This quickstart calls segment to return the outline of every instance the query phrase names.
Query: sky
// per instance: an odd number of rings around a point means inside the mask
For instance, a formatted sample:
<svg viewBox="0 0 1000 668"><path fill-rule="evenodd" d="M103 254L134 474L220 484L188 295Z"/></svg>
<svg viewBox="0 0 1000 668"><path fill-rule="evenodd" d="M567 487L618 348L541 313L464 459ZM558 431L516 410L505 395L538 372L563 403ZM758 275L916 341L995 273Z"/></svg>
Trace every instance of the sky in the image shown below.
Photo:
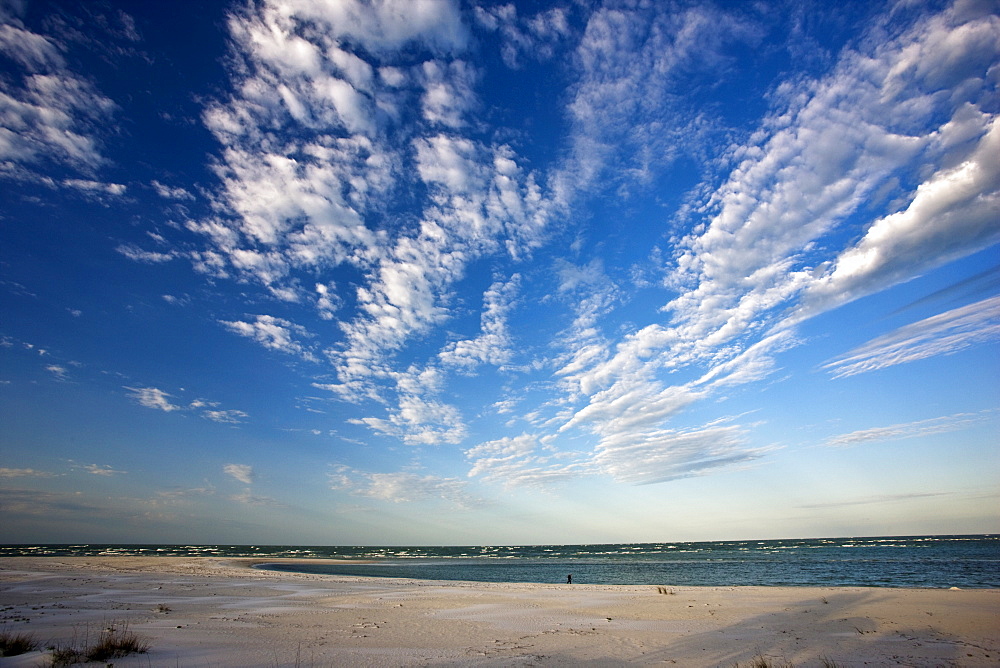
<svg viewBox="0 0 1000 668"><path fill-rule="evenodd" d="M564 0L533 2L434 0L269 0L181 3L0 1L0 542L108 542L349 545L602 543L1000 532L1000 2L985 0L880 2Z"/></svg>

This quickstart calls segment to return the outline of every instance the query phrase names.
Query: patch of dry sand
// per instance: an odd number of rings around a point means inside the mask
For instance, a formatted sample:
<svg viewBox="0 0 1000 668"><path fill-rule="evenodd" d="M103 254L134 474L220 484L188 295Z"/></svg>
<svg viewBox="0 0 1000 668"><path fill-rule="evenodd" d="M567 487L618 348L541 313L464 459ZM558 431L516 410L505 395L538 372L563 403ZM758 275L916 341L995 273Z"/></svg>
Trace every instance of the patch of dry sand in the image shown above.
<svg viewBox="0 0 1000 668"><path fill-rule="evenodd" d="M31 632L45 644L66 643L123 622L152 645L148 654L113 661L116 667L435 666L604 666L639 665L720 666L746 665L757 656L793 666L1000 666L1000 590L957 590L842 588L682 587L510 584L429 581L268 572L248 568L255 560L167 557L0 558L0 629ZM43 666L45 651L0 660L0 666Z"/></svg>

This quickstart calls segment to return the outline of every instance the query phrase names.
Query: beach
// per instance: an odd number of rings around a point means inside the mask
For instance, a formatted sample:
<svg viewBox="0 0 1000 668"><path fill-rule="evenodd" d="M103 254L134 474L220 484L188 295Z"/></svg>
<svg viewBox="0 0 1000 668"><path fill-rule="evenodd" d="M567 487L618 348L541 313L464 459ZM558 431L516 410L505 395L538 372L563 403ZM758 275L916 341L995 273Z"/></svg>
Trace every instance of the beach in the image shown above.
<svg viewBox="0 0 1000 668"><path fill-rule="evenodd" d="M112 557L8 557L0 559L0 631L32 633L42 648L23 655L0 659L0 666L45 666L48 646L83 642L107 628L124 626L149 643L148 653L113 660L115 666L177 667L262 666L611 666L623 665L748 666L761 657L775 666L995 666L1000 664L1000 590L836 587L703 587L566 584L479 583L306 574L252 569L257 559L116 556Z"/></svg>

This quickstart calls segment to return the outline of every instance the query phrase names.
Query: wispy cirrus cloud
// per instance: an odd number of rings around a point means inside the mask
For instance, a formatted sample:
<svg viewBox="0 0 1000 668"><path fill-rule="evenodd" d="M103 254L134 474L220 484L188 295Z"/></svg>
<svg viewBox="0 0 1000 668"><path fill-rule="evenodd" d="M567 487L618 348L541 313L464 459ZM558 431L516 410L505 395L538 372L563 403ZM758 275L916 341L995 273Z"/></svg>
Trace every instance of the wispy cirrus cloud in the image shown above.
<svg viewBox="0 0 1000 668"><path fill-rule="evenodd" d="M887 43L845 51L828 76L812 81L789 81L777 89L775 108L748 144L731 147L732 170L726 180L688 213L702 220L690 233L674 241L674 257L666 267L665 284L678 295L663 307L671 319L638 329L614 343L593 335L563 370L568 392L583 403L561 427L562 432L582 428L602 438L598 450L644 457L648 433L690 403L715 394L718 388L762 379L775 368L775 355L797 343L793 326L803 319L908 278L957 256L975 251L998 239L996 205L1000 174L996 172L995 115L981 104L981 93L989 87L987 71L998 55L999 24L994 16L969 16L952 9L922 19ZM910 193L910 204L897 215L876 219L858 246L836 250L839 228L879 188L900 188L899 175L911 176L916 164L922 176ZM904 262L870 262L850 287L840 277L852 256L890 258L889 248L906 246ZM706 469L741 459L739 442L730 442L731 456L702 449ZM944 81L957 86L959 74L969 88L947 99L938 94ZM664 372L694 374L688 382L670 385ZM961 222L938 217L942 207L964 218ZM958 232L943 243L938 237L955 227ZM616 458L605 457L610 470L619 470ZM974 336L992 336L987 326ZM945 120L930 124L933 114ZM594 110L586 117L600 120ZM697 444L690 461L697 461Z"/></svg>
<svg viewBox="0 0 1000 668"><path fill-rule="evenodd" d="M254 506L260 506L264 505L268 506L281 505L273 497L252 494L250 490L245 490L242 493L231 495L229 499L238 503Z"/></svg>
<svg viewBox="0 0 1000 668"><path fill-rule="evenodd" d="M906 493L882 495L839 501L833 501L811 504L803 504L796 506L797 508L814 509L834 508L861 505L872 505L901 502L918 499L931 498L950 495L950 492L915 492L911 493Z"/></svg>
<svg viewBox="0 0 1000 668"><path fill-rule="evenodd" d="M708 474L723 469L745 466L765 455L771 449L749 447L742 429L732 424L685 431L653 429L641 433L629 432L602 439L594 460L601 470L620 482L635 484L649 484Z"/></svg>
<svg viewBox="0 0 1000 668"><path fill-rule="evenodd" d="M116 251L133 261L151 264L157 264L167 262L173 260L175 256L172 252L165 253L152 251L147 251L131 244L124 244L117 247Z"/></svg>
<svg viewBox="0 0 1000 668"><path fill-rule="evenodd" d="M993 341L1000 337L1000 297L994 297L948 311L899 328L894 331L879 337L823 365L835 378L846 377L908 363L935 356L952 354L971 346Z"/></svg>
<svg viewBox="0 0 1000 668"><path fill-rule="evenodd" d="M882 442L937 434L963 430L975 425L983 423L990 416L986 413L962 413L958 414L881 427L875 427L856 431L828 438L823 444L832 447L848 447L873 442Z"/></svg>
<svg viewBox="0 0 1000 668"><path fill-rule="evenodd" d="M0 478L40 477L42 478L55 476L56 474L49 472L28 468L16 468L0 467Z"/></svg>
<svg viewBox="0 0 1000 668"><path fill-rule="evenodd" d="M93 475L108 477L125 474L126 471L113 469L110 465L87 464L89 465L83 465L78 467Z"/></svg>

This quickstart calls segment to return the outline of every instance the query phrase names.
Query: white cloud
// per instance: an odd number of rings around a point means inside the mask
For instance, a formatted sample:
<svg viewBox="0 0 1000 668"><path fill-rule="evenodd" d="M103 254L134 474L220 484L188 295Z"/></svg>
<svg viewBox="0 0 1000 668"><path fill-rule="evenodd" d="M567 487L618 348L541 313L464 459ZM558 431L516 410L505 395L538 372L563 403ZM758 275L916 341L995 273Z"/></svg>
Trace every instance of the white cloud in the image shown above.
<svg viewBox="0 0 1000 668"><path fill-rule="evenodd" d="M466 437L467 429L460 413L455 407L433 398L439 388L440 377L436 368L429 367L423 370L412 368L402 373L393 373L396 383L396 400L389 410L389 419L370 417L348 420L355 424L362 424L379 433L396 437L409 445L421 445L458 444Z"/></svg>
<svg viewBox="0 0 1000 668"><path fill-rule="evenodd" d="M168 400L174 395L172 395L154 387L134 388L126 386L125 389L131 393L133 399L143 406L168 412L182 410L182 407L173 404Z"/></svg>
<svg viewBox="0 0 1000 668"><path fill-rule="evenodd" d="M463 24L458 4L453 0L378 0L369 3L358 0L346 0L335 3L318 3L307 0L275 0L268 3L267 10L289 17L298 17L318 23L332 39L347 38L358 41L367 50L385 54L411 44L430 49L447 51L464 48L468 39L467 29Z"/></svg>
<svg viewBox="0 0 1000 668"><path fill-rule="evenodd" d="M164 199L177 200L193 200L196 198L189 191L182 187L171 187L161 183L154 179L150 184L158 195Z"/></svg>
<svg viewBox="0 0 1000 668"><path fill-rule="evenodd" d="M233 409L220 409L218 402L207 401L203 399L197 399L184 406L170 402L175 396L154 387L139 388L125 387L136 402L143 406L168 412L179 411L201 411L202 416L206 419L223 424L239 424L244 422L249 416L245 411Z"/></svg>
<svg viewBox="0 0 1000 668"><path fill-rule="evenodd" d="M329 320L333 319L335 311L338 309L342 301L336 291L336 286L333 282L325 284L319 283L315 284L316 300L316 307L321 318L325 320Z"/></svg>
<svg viewBox="0 0 1000 668"><path fill-rule="evenodd" d="M111 183L107 183L86 179L66 179L61 182L64 186L75 189L86 195L92 195L99 199L101 195L120 196L125 194L127 187L123 184Z"/></svg>
<svg viewBox="0 0 1000 668"><path fill-rule="evenodd" d="M977 104L985 98L987 68L1000 54L1000 21L986 16L964 23L947 10L865 53L846 51L827 78L781 85L775 98L783 104L768 117L749 145L732 148L730 176L693 212L702 219L687 236L672 240L677 250L665 284L679 295L665 307L671 320L638 329L613 346L598 331L582 327L567 339L575 344L560 370L571 401L585 401L559 429L562 434L581 427L600 437L598 462L622 480L646 480L640 471L648 467L650 479L669 479L701 469L750 460L758 454L730 437L721 451L712 450L710 440L663 430L662 423L687 405L727 386L760 380L775 369L775 354L798 343L793 325L805 318L997 241L997 118ZM889 359L894 345L918 355L992 336L993 326L957 317L954 322L929 322L858 352L857 360L838 360L830 368L850 370ZM913 176L923 174L902 212L875 220L857 246L837 255L838 226L851 216L865 216L860 206L882 187L901 188L899 175ZM616 115L637 113L609 103L618 75L580 85L575 111L583 128L595 124L594 137ZM598 47L634 39L627 16L607 13L590 21L594 31L581 46L580 59L597 63ZM941 76L961 71L965 81L951 97L940 94ZM691 380L670 386L663 372L688 373ZM698 35L704 16L689 15L689 36ZM562 283L569 286L583 274L567 272ZM683 58L685 51L674 49L663 58ZM840 278L849 273L859 278L855 286ZM823 261L830 247L836 262ZM962 43L967 37L978 47L972 50ZM994 55L984 58L980 46Z"/></svg>
<svg viewBox="0 0 1000 668"><path fill-rule="evenodd" d="M972 346L1000 339L1000 297L993 297L909 324L873 340L824 365L837 378L878 370L935 356L951 354Z"/></svg>
<svg viewBox="0 0 1000 668"><path fill-rule="evenodd" d="M230 18L231 37L246 66L233 70L233 97L207 108L204 121L225 148L216 170L224 186L216 199L225 216L187 223L188 228L206 237L212 248L190 254L198 270L218 277L233 276L264 285L274 296L291 301L304 299L301 284L316 284L315 304L324 320L342 316L343 343L328 350L340 383L327 385L349 400L391 394L391 358L411 340L448 318L447 296L470 262L495 251L519 257L537 246L551 213L533 174L524 171L509 145L488 145L453 133L471 124L470 112L478 106L476 68L458 57L467 40L460 10L450 2L346 3L324 7L304 1L262 3ZM406 396L389 422L372 419L368 424L387 432L415 422L404 416L434 414L448 421L452 439L457 421L451 410L433 398ZM426 193L419 220L412 225L395 226L385 215L388 196L414 189ZM354 314L338 311L343 301L328 282L315 282L316 272L344 264L356 269ZM287 332L262 333L263 325L288 329L285 321L227 322L228 327L265 345L294 352L295 341ZM393 51L404 43L427 52L417 65ZM268 130L277 124L296 128L286 142Z"/></svg>
<svg viewBox="0 0 1000 668"><path fill-rule="evenodd" d="M953 125L966 126L957 131L967 141L968 134L978 138L973 149L958 165L941 169L919 185L909 205L903 210L876 220L856 246L847 249L836 258L831 272L809 287L806 296L806 309L817 309L817 301L827 307L871 293L912 277L936 266L996 243L1000 236L1000 119L965 107L940 130L940 136L950 135Z"/></svg>
<svg viewBox="0 0 1000 668"><path fill-rule="evenodd" d="M477 98L473 90L476 80L476 73L472 66L460 59L446 64L430 61L424 63L421 70L424 92L421 98L423 118L432 125L440 124L452 128L462 128L466 123L465 115L476 107Z"/></svg>
<svg viewBox="0 0 1000 668"><path fill-rule="evenodd" d="M224 473L245 484L249 485L253 483L255 476L252 466L243 464L226 464L223 468Z"/></svg>
<svg viewBox="0 0 1000 668"><path fill-rule="evenodd" d="M28 468L14 468L0 467L0 478L31 477L53 477L55 474Z"/></svg>
<svg viewBox="0 0 1000 668"><path fill-rule="evenodd" d="M108 465L103 465L92 464L88 465L85 465L80 468L82 468L91 474L95 475L108 477L126 473L125 471L117 470Z"/></svg>
<svg viewBox="0 0 1000 668"><path fill-rule="evenodd" d="M750 448L741 429L735 426L716 426L697 430L683 431L655 429L639 433L632 432L603 439L594 457L595 464L617 481L638 484L656 483L717 472L734 466L745 465L763 456L768 450L761 448Z"/></svg>
<svg viewBox="0 0 1000 668"><path fill-rule="evenodd" d="M444 501L456 507L468 507L477 503L476 499L467 492L468 483L457 479L428 475L420 475L412 472L380 473L365 472L339 465L329 476L331 489L348 492L353 495L396 503L412 503L430 501Z"/></svg>
<svg viewBox="0 0 1000 668"><path fill-rule="evenodd" d="M124 244L117 247L116 251L133 261L151 264L158 264L170 261L175 258L173 253L164 253L152 251L146 251L136 246L129 244Z"/></svg>
<svg viewBox="0 0 1000 668"><path fill-rule="evenodd" d="M47 37L29 31L15 25L3 24L0 28L0 51L17 61L25 68L31 71L35 71L45 68L61 68L65 66L65 61L57 44ZM0 19L8 18L0 14Z"/></svg>
<svg viewBox="0 0 1000 668"><path fill-rule="evenodd" d="M478 476L488 482L498 482L511 487L546 487L585 475L594 473L595 469L584 455L578 454L571 458L556 455L552 450L545 451L535 435L522 434L516 437L507 437L479 444L465 451L466 457L472 465L468 473L469 478Z"/></svg>
<svg viewBox="0 0 1000 668"><path fill-rule="evenodd" d="M983 422L988 416L984 413L975 414L969 413L962 413L949 416L934 418L884 427L878 427L860 430L828 438L823 444L832 447L846 447L872 442L880 442L931 435L966 429L971 426Z"/></svg>
<svg viewBox="0 0 1000 668"><path fill-rule="evenodd" d="M0 19L0 51L18 63L20 68L8 77L0 97L0 162L6 163L0 175L37 180L54 185L54 181L33 170L48 163L65 166L89 175L106 162L99 142L104 125L116 109L116 105L88 81L72 72L63 55L63 46L56 37L38 34L26 29L17 19L4 15ZM75 179L63 181L66 186L90 191L99 190L105 194L120 195L125 186Z"/></svg>
<svg viewBox="0 0 1000 668"><path fill-rule="evenodd" d="M481 364L502 365L511 357L511 337L507 323L507 316L512 307L511 303L519 286L521 278L519 274L514 274L508 282L495 281L484 294L484 300L480 332L476 338L452 342L439 353L439 358L444 366L454 366L469 370Z"/></svg>
<svg viewBox="0 0 1000 668"><path fill-rule="evenodd" d="M300 337L309 335L305 329L286 320L268 315L257 315L253 321L218 321L232 332L251 339L255 341L266 348L297 356L310 361L316 361L315 357L308 348L295 339L296 335Z"/></svg>
<svg viewBox="0 0 1000 668"><path fill-rule="evenodd" d="M54 364L46 366L46 370L53 374L57 380L64 380L68 379L68 370L63 366Z"/></svg>
<svg viewBox="0 0 1000 668"><path fill-rule="evenodd" d="M552 58L559 43L569 37L571 32L568 22L568 10L562 7L552 8L529 17L519 17L515 4L510 3L491 7L477 6L473 8L475 17L480 26L492 31L499 31L502 39L501 48L501 56L507 66L516 69L522 67L525 60L546 60Z"/></svg>
<svg viewBox="0 0 1000 668"><path fill-rule="evenodd" d="M653 170L674 160L681 144L705 141L695 130L697 110L678 108L676 88L683 71L702 70L717 77L724 64L722 49L732 43L755 42L754 24L704 4L679 10L674 5L651 3L645 7L631 8L606 6L592 12L574 53L574 65L580 79L570 89L572 98L566 110L572 124L570 158L555 177L558 201L569 202L579 191L616 185L623 186L628 182L648 183ZM612 162L617 166L613 174L605 169Z"/></svg>
<svg viewBox="0 0 1000 668"><path fill-rule="evenodd" d="M502 55L513 68L579 40L571 57L576 78L566 92L567 143L547 162L518 156L516 132L487 136L477 115L480 79L457 5L383 2L324 5L305 0L274 0L255 4L229 18L235 60L231 96L205 109L204 122L221 144L214 216L186 224L206 245L189 254L199 272L258 285L289 308L306 303L343 336L324 350L337 380L313 384L349 401L370 401L385 412L353 421L409 444L460 444L471 431L444 389L448 374L481 372L488 363L507 373L514 351L509 329L520 284L501 262L521 261L542 245L551 226L580 198L659 187L656 175L684 150L702 151L711 121L680 105L676 89L693 70L725 85L728 47L752 45L760 38L754 23L710 6L605 6L590 14L583 35L571 34L578 7L522 17L511 4L464 12L500 36ZM516 453L469 449L474 474L488 480L540 480L603 472L624 482L656 482L746 464L763 455L734 426L672 431L666 423L686 407L735 385L761 380L778 369L777 354L798 343L795 323L839 304L996 241L997 121L987 101L1000 34L993 16L963 19L950 10L884 37L878 28L838 55L824 77L795 78L775 87L758 130L709 166L730 172L697 188L673 224L689 231L668 241L678 252L663 263L664 284L675 296L653 320L638 324L607 317L628 298L604 267L579 253L589 240L577 238L573 263L559 263L547 300L569 306L572 322L549 349L519 368L556 371L538 391L562 391L516 417L533 424L535 449ZM262 315L220 323L267 348L314 360L321 346L305 330L282 318ZM496 279L483 293L479 323L460 320L472 274L488 264ZM593 449L580 455L544 449L578 436ZM375 496L392 481L355 476L352 481ZM953 224L959 232L941 242L941 232ZM443 345L434 328L451 327ZM399 217L397 201L412 214Z"/></svg>
<svg viewBox="0 0 1000 668"><path fill-rule="evenodd" d="M764 142L739 148L732 155L739 160L728 181L711 196L704 209L711 216L704 230L683 238L668 282L683 293L668 305L695 354L713 354L720 346L752 332L782 307L805 293L806 309L811 314L893 282L912 277L927 267L978 249L998 236L987 212L996 210L996 158L990 159L988 147L994 143L987 114L972 109L972 103L962 97L942 98L931 62L948 61L963 71L971 64L960 59L983 60L957 45L957 37L970 31L968 25L953 25L954 16L945 12L868 54L847 52L830 76L807 87L786 85L779 93L790 103L787 111L767 119L773 130ZM832 272L817 254L817 244L872 194L915 163L933 175L913 193L913 213L900 213L874 223L859 250L843 253ZM873 242L899 253L900 262L877 268L854 259L881 253L869 247ZM974 31L1000 36L998 21L979 20ZM839 277L863 265L865 275L853 286ZM906 228L918 227L931 212L942 219L913 235ZM944 115L947 122L929 132L921 131L936 115ZM819 306L817 293L848 295ZM901 88L898 81L901 71L921 73ZM956 227L955 237L943 243L941 230ZM961 221L940 209L947 199ZM925 66L907 68L917 52ZM967 96L977 99L975 88ZM947 166L956 160L964 166Z"/></svg>
<svg viewBox="0 0 1000 668"><path fill-rule="evenodd" d="M249 415L243 411L231 409L229 410L207 410L202 413L205 418L217 422L225 424L241 424Z"/></svg>
<svg viewBox="0 0 1000 668"><path fill-rule="evenodd" d="M260 505L279 505L276 500L271 497L255 495L254 496L249 489L239 494L232 495L228 498L235 502L253 506Z"/></svg>

